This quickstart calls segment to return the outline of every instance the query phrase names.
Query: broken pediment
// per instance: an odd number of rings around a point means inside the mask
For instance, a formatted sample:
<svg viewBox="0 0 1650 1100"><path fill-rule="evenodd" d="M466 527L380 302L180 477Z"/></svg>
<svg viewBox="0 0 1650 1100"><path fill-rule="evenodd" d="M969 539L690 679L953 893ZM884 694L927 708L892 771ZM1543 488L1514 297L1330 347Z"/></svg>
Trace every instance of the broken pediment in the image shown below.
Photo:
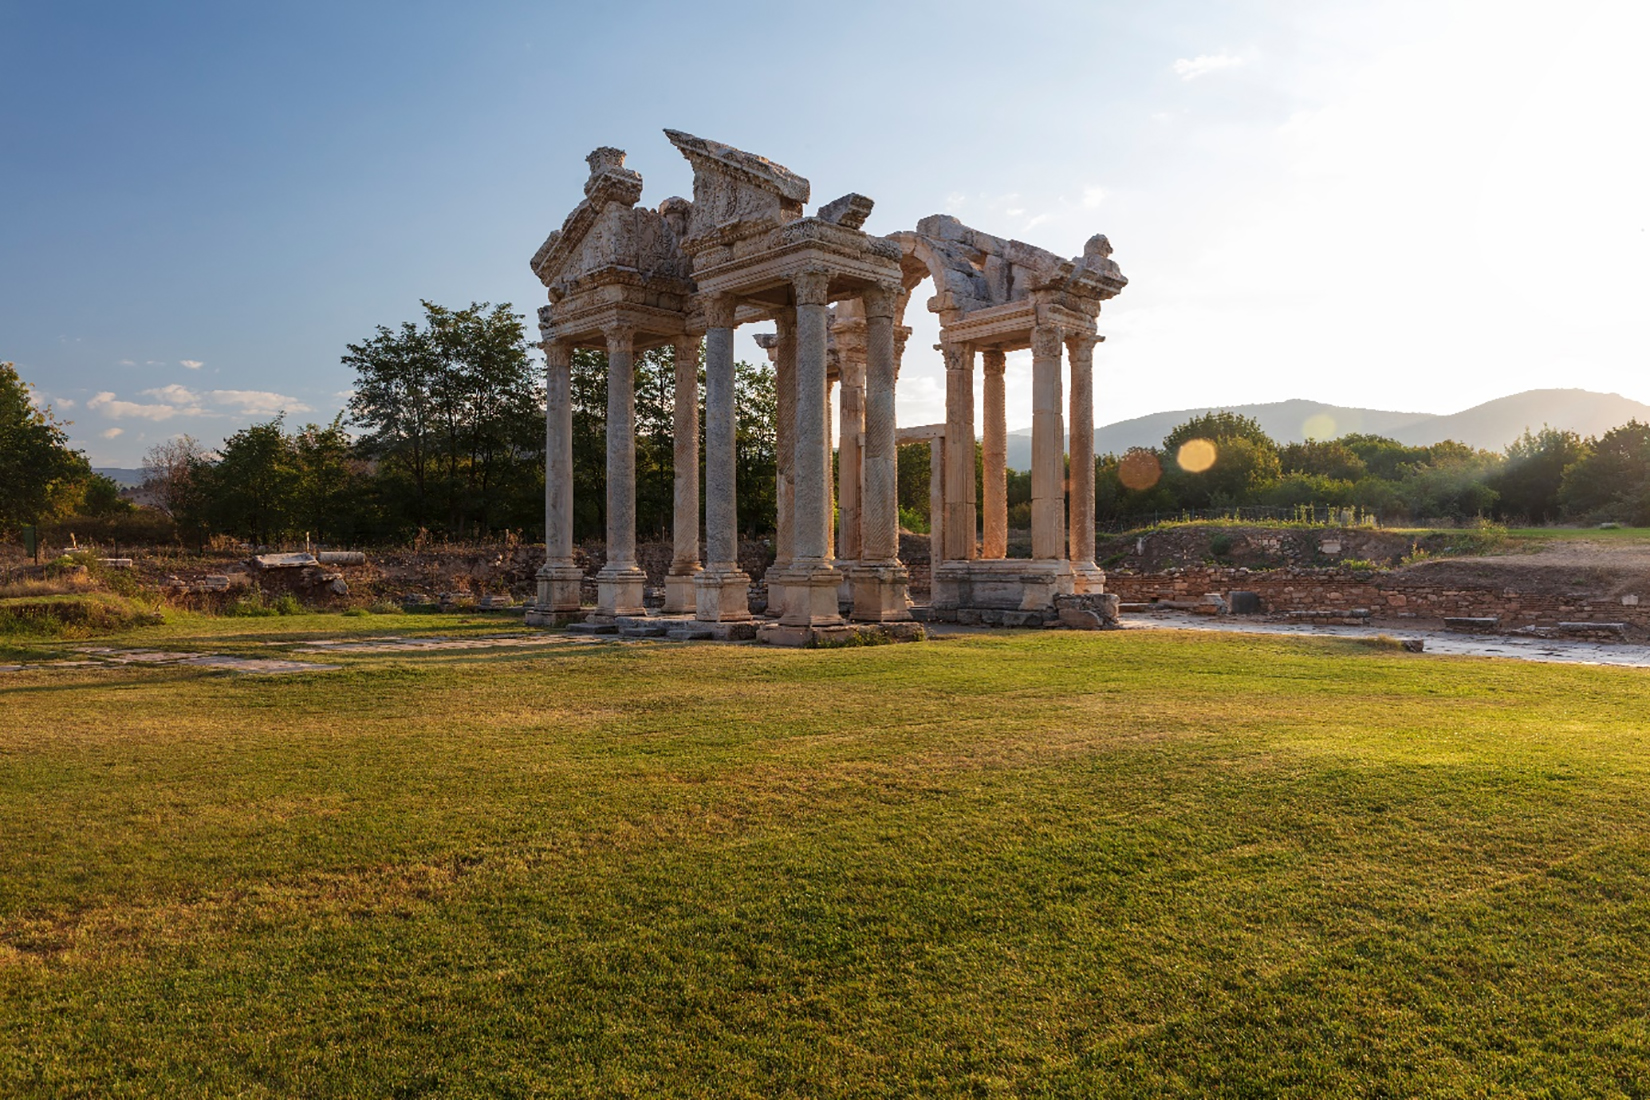
<svg viewBox="0 0 1650 1100"><path fill-rule="evenodd" d="M739 238L766 231L778 225L800 218L811 191L808 180L764 157L668 128L665 134L694 168L694 195L689 237Z"/></svg>
<svg viewBox="0 0 1650 1100"><path fill-rule="evenodd" d="M969 227L950 214L935 214L920 220L915 231L892 236L901 245L906 290L914 288L925 276L934 278L936 292L929 308L938 313L964 313L1026 300L1034 290L1057 290L1095 299L1113 298L1127 282L1117 264L1110 259L1111 246L1102 234L1089 239L1083 256L1070 260L1023 241L997 237Z"/></svg>

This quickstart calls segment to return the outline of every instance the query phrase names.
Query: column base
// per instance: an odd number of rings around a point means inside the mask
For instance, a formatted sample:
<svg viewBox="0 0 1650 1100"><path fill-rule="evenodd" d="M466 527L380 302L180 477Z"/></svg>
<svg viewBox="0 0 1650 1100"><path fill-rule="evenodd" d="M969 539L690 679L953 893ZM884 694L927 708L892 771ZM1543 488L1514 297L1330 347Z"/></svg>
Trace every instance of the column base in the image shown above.
<svg viewBox="0 0 1650 1100"><path fill-rule="evenodd" d="M842 625L843 621L838 601L841 574L826 562L813 563L797 563L788 571L786 601L780 620L782 625L810 627Z"/></svg>
<svg viewBox="0 0 1650 1100"><path fill-rule="evenodd" d="M1086 563L1073 563L1073 594L1099 594L1105 592L1106 573L1100 567L1091 561Z"/></svg>
<svg viewBox="0 0 1650 1100"><path fill-rule="evenodd" d="M851 619L862 622L890 622L911 620L907 594L910 573L899 563L860 564L848 572L852 598Z"/></svg>
<svg viewBox="0 0 1650 1100"><path fill-rule="evenodd" d="M704 622L729 622L751 620L749 605L749 575L736 569L703 569L691 579L695 597L694 610L695 619Z"/></svg>
<svg viewBox="0 0 1650 1100"><path fill-rule="evenodd" d="M665 602L663 610L665 614L693 614L696 608L696 591L695 578L703 572L698 562L680 565L673 565L671 571L665 578Z"/></svg>
<svg viewBox="0 0 1650 1100"><path fill-rule="evenodd" d="M646 613L643 598L646 579L646 573L634 564L623 566L605 566L596 576L598 593L596 610L590 616L591 621L605 621L621 616L640 616Z"/></svg>
<svg viewBox="0 0 1650 1100"><path fill-rule="evenodd" d="M560 614L575 614L580 610L581 588L584 577L583 570L570 562L548 562L536 573L537 597L533 610L545 615Z"/></svg>

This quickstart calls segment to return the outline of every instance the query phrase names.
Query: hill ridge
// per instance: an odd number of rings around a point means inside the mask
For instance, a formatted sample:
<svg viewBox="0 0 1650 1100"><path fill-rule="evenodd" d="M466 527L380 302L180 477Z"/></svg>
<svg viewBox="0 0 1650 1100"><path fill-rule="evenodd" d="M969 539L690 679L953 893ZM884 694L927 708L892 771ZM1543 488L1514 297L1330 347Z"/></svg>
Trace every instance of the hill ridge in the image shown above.
<svg viewBox="0 0 1650 1100"><path fill-rule="evenodd" d="M1650 406L1614 393L1601 393L1578 388L1551 388L1525 391L1487 401L1455 413L1436 414L1333 405L1299 397L1275 402L1207 406L1165 411L1103 425L1095 429L1095 453L1120 453L1135 447L1156 447L1174 427L1195 416L1225 410L1252 417L1280 444L1305 440L1309 422L1323 417L1309 429L1314 438L1332 438L1355 432L1385 435L1411 445L1427 445L1451 439L1484 449L1501 450L1520 436L1526 428L1537 430L1546 425L1593 437L1635 418L1650 421ZM1030 465L1030 428L1021 428L1008 433L1008 466L1022 471Z"/></svg>

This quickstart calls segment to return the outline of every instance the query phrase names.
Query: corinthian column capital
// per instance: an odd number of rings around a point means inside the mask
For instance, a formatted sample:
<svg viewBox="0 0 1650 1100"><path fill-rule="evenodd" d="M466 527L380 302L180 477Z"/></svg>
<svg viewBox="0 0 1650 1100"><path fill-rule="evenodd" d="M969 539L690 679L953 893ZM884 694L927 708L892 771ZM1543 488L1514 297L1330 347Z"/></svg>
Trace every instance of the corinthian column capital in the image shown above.
<svg viewBox="0 0 1650 1100"><path fill-rule="evenodd" d="M867 318L893 318L899 290L897 285L880 283L867 288L863 295L864 310Z"/></svg>
<svg viewBox="0 0 1650 1100"><path fill-rule="evenodd" d="M708 328L734 328L735 304L734 296L725 294L708 295L704 300L704 311Z"/></svg>
<svg viewBox="0 0 1650 1100"><path fill-rule="evenodd" d="M1031 338L1033 357L1039 359L1059 359L1066 333L1056 325L1038 324L1032 330Z"/></svg>
<svg viewBox="0 0 1650 1100"><path fill-rule="evenodd" d="M809 268L793 275L791 279L798 305L809 305L822 306L826 305L829 279L829 271L823 268Z"/></svg>
<svg viewBox="0 0 1650 1100"><path fill-rule="evenodd" d="M1081 359L1091 358L1096 345L1104 340L1103 336L1093 332L1066 332L1065 341L1069 354L1074 361Z"/></svg>

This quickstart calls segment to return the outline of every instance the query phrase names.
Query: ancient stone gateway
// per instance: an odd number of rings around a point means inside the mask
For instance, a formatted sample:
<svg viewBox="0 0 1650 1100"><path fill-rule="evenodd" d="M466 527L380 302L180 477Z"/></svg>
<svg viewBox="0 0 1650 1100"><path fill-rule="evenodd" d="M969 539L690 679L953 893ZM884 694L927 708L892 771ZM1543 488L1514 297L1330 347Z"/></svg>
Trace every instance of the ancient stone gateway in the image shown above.
<svg viewBox="0 0 1650 1100"><path fill-rule="evenodd" d="M530 263L550 298L538 313L547 364L546 556L529 622L549 624L580 617L580 569L573 563L570 362L573 348L595 348L608 354L607 555L590 621L612 624L643 616L643 574L635 559L633 356L646 348L673 344L676 367L674 554L663 613L721 634L750 628L749 581L737 564L733 334L738 324L772 322L776 330L758 338L775 363L778 404L778 531L762 637L781 644L801 644L860 625L909 622L908 573L898 558L896 382L908 328L901 324L913 289L932 276L947 374L947 422L923 434L944 457L936 478L933 617L954 618L972 608L1054 612L1055 595L1103 591L1104 575L1094 563L1092 365L1099 305L1126 285L1104 236L1095 236L1075 260L977 231L943 214L922 220L915 230L878 238L862 231L873 201L853 192L804 215L809 181L765 158L669 129L667 137L694 167L694 199L668 198L655 209L639 207L643 181L616 148L591 152L584 199L539 249ZM1033 559L1006 559L1004 357L1010 350L1033 349ZM983 542L979 540L973 469L973 389L976 358L985 371L985 473ZM705 371L704 561L699 546L697 380L701 342ZM1070 352L1072 437L1070 539L1067 532L1061 351ZM831 482L830 403L839 389L838 485Z"/></svg>

